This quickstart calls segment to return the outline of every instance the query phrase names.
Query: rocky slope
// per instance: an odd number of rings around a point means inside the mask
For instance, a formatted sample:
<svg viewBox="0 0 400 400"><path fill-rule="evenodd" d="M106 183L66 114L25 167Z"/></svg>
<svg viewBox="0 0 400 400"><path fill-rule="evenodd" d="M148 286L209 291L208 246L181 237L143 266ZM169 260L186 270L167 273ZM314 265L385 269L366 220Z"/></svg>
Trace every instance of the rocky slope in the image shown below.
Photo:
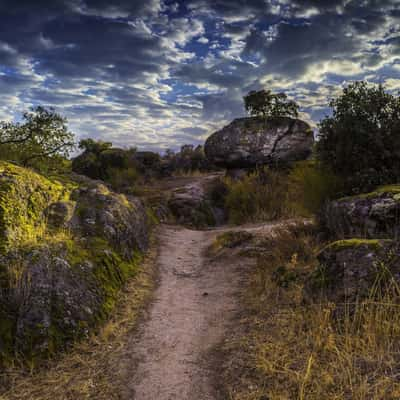
<svg viewBox="0 0 400 400"><path fill-rule="evenodd" d="M88 335L111 312L117 293L128 277L134 274L142 253L148 246L148 220L145 208L138 199L111 192L101 183L77 176L63 183L45 178L31 171L6 163L1 163L0 170L0 352L3 356L3 361L19 352L31 357L47 355L64 348L74 340Z"/></svg>
<svg viewBox="0 0 400 400"><path fill-rule="evenodd" d="M322 250L318 256L320 266L313 275L306 290L308 296L312 296L321 291L332 301L339 303L347 301L352 302L369 296L372 290L377 293L382 294L388 285L397 285L400 281L400 255L398 243L400 208L400 185L378 187L374 192L342 198L328 203L321 215L321 222L333 239L342 239L333 242Z"/></svg>

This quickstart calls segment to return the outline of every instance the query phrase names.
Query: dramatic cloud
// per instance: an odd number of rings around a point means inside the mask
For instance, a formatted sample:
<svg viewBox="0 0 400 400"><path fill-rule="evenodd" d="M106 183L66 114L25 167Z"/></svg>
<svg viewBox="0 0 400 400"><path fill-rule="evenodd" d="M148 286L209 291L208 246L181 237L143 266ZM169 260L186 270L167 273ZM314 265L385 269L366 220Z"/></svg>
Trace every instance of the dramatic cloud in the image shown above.
<svg viewBox="0 0 400 400"><path fill-rule="evenodd" d="M277 91L282 90L301 104L303 117L314 124L328 112L327 103L347 81L359 79L385 83L390 90L397 91L400 87L400 5L397 0L244 0L240 1L220 0L35 0L2 0L0 6L0 119L12 119L31 106L38 104L53 106L68 117L71 127L79 137L103 138L122 146L135 146L158 150L177 147L184 143L201 143L209 133L236 117L244 115L242 97L250 90L266 87Z"/></svg>

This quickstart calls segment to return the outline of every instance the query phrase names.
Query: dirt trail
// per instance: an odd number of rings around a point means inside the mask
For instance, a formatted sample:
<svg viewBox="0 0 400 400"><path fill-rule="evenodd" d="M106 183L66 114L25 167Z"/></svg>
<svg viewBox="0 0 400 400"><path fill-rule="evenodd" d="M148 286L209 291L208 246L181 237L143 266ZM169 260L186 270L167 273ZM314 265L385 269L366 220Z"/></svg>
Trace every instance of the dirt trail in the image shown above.
<svg viewBox="0 0 400 400"><path fill-rule="evenodd" d="M240 266L233 263L210 262L204 254L205 249L222 229L203 231L196 231L174 226L162 226L160 234L160 252L158 260L160 273L160 281L147 317L132 344L132 372L128 379L130 386L124 398L139 400L214 400L219 398L218 384L215 384L215 359L210 356L214 347L221 342L226 335L231 321L237 307L237 291L241 281Z"/></svg>

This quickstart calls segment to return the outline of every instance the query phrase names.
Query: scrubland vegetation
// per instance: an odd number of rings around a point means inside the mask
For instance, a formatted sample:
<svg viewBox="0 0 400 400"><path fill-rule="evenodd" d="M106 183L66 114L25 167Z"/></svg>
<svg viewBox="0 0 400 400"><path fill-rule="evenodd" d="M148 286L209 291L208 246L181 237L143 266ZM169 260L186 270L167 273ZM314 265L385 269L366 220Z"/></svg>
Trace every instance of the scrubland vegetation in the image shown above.
<svg viewBox="0 0 400 400"><path fill-rule="evenodd" d="M227 191L226 201L230 219L234 224L262 219L312 217L308 222L293 221L275 229L272 235L255 239L250 256L256 258L256 267L251 275L251 281L244 290L245 317L225 348L229 361L225 366L228 398L237 400L336 399L363 400L398 399L400 395L399 363L400 359L400 289L398 276L393 267L398 261L398 253L388 253L374 263L375 272L368 290L354 300L339 302L329 301L325 295L325 287L333 285L333 280L318 259L319 253L337 237L319 224L319 216L326 212L325 204L330 200L375 189L373 193L359 195L356 199L367 202L389 193L395 186L382 186L376 190L377 185L398 183L397 160L400 114L399 98L387 94L382 87L371 87L364 83L355 83L345 89L342 96L332 101L333 115L320 123L321 139L317 142L314 161L300 162L287 172L259 171L238 182L226 181ZM331 245L337 251L367 246L372 252L380 246L379 240L359 236L352 239L336 242ZM234 239L225 234L215 242L215 248L235 246ZM338 264L342 263L345 275L346 260L340 252ZM360 258L359 270L366 268ZM271 183L269 191L263 183Z"/></svg>
<svg viewBox="0 0 400 400"><path fill-rule="evenodd" d="M211 195L218 203L222 204L227 213L228 221L233 224L276 220L281 218L308 217L316 216L321 209L324 203L338 195L343 184L341 179L315 161L311 160L297 163L290 169L277 171L265 167L250 173L239 179L234 179L227 177L221 178L219 184L214 186Z"/></svg>
<svg viewBox="0 0 400 400"><path fill-rule="evenodd" d="M384 292L380 291L378 284L371 288L370 297L361 300L355 304L335 304L322 299L310 301L304 291L305 286L318 265L316 255L323 245L317 234L315 224L292 224L275 229L273 237L266 237L257 243L258 252L256 266L250 283L245 289L245 316L238 328L239 333L226 343L225 350L234 362L226 364L225 375L230 398L243 400L276 399L394 399L400 396L400 385L398 373L398 364L400 360L400 340L399 285L392 275ZM231 242L225 234L223 246L230 247Z"/></svg>
<svg viewBox="0 0 400 400"><path fill-rule="evenodd" d="M400 207L397 187L400 170L400 100L382 88L358 82L345 87L342 95L330 102L334 113L319 123L320 136L311 158L277 168L262 166L248 170L239 178L222 176L209 185L207 193L206 214L222 209L230 225L288 220L267 236L255 237L252 233L236 231L219 236L210 251L212 257L223 249L232 249L252 242L251 251L240 255L253 258L255 264L243 293L244 316L238 323L237 329L225 346L225 379L227 391L232 400L400 399L400 283L396 269L399 261L398 240L389 226L397 224ZM167 150L166 155L112 147L111 143L86 139L77 144L83 153L69 161L74 144L65 119L53 111L40 107L24 114L22 123L3 123L0 127L0 156L10 177L0 190L0 213L3 223L0 241L1 251L62 243L66 248L66 260L75 266L84 259L104 266L107 273L98 268L87 274L105 290L104 301L96 318L104 323L114 309L119 290L130 278L139 279L138 254L125 254L126 243L114 243L106 234L110 231L97 224L90 240L77 241L72 229L63 227L53 228L41 219L42 211L55 202L69 202L73 191L82 184L75 173L106 183L97 188L96 206L102 208L111 198L120 208L120 224L111 227L118 230L122 222L133 217L140 207L132 204L130 196L146 192L147 185L171 176L197 175L216 169L206 158L202 147L183 146L178 154ZM63 390L70 384L74 388L69 397L92 398L115 398L106 390L104 367L99 368L99 346L120 346L120 326L125 334L124 316L106 324L92 340L97 352L94 362L88 349L80 358L76 351L62 360L63 371L71 371L76 363L86 374L77 384L69 382L68 376L55 376L51 371L23 383L19 388L27 400L32 394L29 384L36 388L43 384L51 397L50 381ZM320 254L328 248L338 251L365 247L373 256L381 246L381 239L391 243L391 257L376 258L372 285L354 300L337 302L327 299L327 288L333 289L334 281L328 274L329 265L320 264ZM342 236L322 223L331 203L344 198L350 203L351 213L363 220L366 209L371 210L368 235ZM249 93L245 107L252 114L270 116L283 111L286 115L297 116L297 104L266 91ZM1 265L0 284L2 297L12 289L18 295L24 264ZM87 234L93 221L90 185L83 190L81 202L87 202L75 214ZM13 325L1 324L0 346L11 348ZM340 253L336 258L342 267L337 275L346 286L346 258ZM177 204L192 211L196 209L184 192ZM7 322L11 312L0 305L0 315ZM146 280L146 289L138 295L141 303L151 283ZM148 208L146 218L154 222L154 212ZM351 220L345 209L341 223ZM113 366L110 352L106 352L107 364ZM84 386L90 381L97 380L93 387ZM110 190L126 194L110 194ZM360 211L356 202L361 200ZM22 204L20 198L29 199ZM92 372L98 368L99 376Z"/></svg>

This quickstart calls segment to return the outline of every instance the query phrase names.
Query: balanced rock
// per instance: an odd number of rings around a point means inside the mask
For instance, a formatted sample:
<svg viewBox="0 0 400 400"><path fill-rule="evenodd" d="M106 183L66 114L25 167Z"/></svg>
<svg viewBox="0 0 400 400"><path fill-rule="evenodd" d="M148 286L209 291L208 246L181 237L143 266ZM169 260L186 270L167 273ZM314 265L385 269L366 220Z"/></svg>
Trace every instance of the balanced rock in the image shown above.
<svg viewBox="0 0 400 400"><path fill-rule="evenodd" d="M352 237L365 238L397 238L400 232L400 226L399 222L400 214L400 185L380 187L374 192L339 199L328 203L321 217L322 222L331 234L339 238L347 238Z"/></svg>
<svg viewBox="0 0 400 400"><path fill-rule="evenodd" d="M269 119L259 117L237 119L219 131L215 132L206 140L205 151L207 158L216 165L227 168L251 168L255 166L264 164L274 166L278 164L287 164L306 159L310 156L314 140L311 127L304 121L287 117L280 117Z"/></svg>

